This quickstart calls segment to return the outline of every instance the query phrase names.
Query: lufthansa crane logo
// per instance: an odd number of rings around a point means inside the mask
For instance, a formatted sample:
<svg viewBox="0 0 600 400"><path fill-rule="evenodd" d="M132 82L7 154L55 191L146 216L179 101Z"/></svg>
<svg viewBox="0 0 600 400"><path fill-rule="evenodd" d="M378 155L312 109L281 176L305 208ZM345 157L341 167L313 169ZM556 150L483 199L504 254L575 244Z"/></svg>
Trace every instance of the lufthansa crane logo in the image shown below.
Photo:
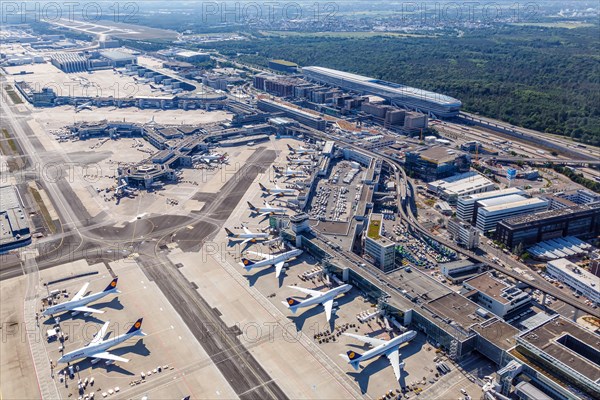
<svg viewBox="0 0 600 400"><path fill-rule="evenodd" d="M294 301L293 299L289 299L288 302L289 305L293 305Z"/></svg>
<svg viewBox="0 0 600 400"><path fill-rule="evenodd" d="M248 265L249 261L247 260L243 260L243 264L246 265Z"/></svg>
<svg viewBox="0 0 600 400"><path fill-rule="evenodd" d="M113 281L110 283L111 287L115 287L116 286L116 282L114 281Z"/></svg>
<svg viewBox="0 0 600 400"><path fill-rule="evenodd" d="M141 324L139 321L135 323L134 326L136 329L139 328L140 328Z"/></svg>
<svg viewBox="0 0 600 400"><path fill-rule="evenodd" d="M355 358L356 354L355 352L350 352L348 355L350 359L351 359Z"/></svg>

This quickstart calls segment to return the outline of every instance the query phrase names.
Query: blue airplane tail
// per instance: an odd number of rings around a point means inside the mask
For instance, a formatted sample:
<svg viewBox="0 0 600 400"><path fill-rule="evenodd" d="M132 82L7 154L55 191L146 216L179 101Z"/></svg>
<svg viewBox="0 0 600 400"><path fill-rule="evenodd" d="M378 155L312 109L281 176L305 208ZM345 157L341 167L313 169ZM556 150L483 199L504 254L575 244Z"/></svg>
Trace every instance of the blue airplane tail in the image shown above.
<svg viewBox="0 0 600 400"><path fill-rule="evenodd" d="M292 312L295 313L297 309L297 307L300 303L300 302L290 297L288 298L287 298L285 303Z"/></svg>
<svg viewBox="0 0 600 400"><path fill-rule="evenodd" d="M141 333L141 327L143 318L139 318L132 326L127 332L127 334L133 333L137 333L139 330Z"/></svg>
<svg viewBox="0 0 600 400"><path fill-rule="evenodd" d="M118 277L116 278L114 278L104 290L104 292L111 290L116 289L117 285Z"/></svg>
<svg viewBox="0 0 600 400"><path fill-rule="evenodd" d="M250 270L252 265L254 265L254 262L251 261L246 258L241 258L242 263L243 265L246 270Z"/></svg>

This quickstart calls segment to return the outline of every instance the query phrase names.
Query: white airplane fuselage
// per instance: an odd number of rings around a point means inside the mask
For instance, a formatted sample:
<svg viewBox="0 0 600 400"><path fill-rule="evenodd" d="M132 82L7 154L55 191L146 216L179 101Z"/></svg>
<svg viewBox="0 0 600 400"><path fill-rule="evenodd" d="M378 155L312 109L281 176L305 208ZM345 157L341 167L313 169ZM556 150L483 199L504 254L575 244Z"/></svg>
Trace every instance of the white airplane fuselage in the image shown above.
<svg viewBox="0 0 600 400"><path fill-rule="evenodd" d="M359 363L387 353L391 349L396 348L396 352L401 344L411 341L417 336L417 332L413 331L408 331L372 349L367 351L358 358L353 360L352 359L352 363Z"/></svg>
<svg viewBox="0 0 600 400"><path fill-rule="evenodd" d="M345 284L338 287L332 289L317 296L311 297L290 308L300 308L307 307L323 303L329 300L333 299L339 295L347 292L353 287L349 284Z"/></svg>
<svg viewBox="0 0 600 400"><path fill-rule="evenodd" d="M117 288L113 289L88 295L78 300L73 300L64 302L60 304L54 305L46 309L41 315L47 316L66 311L69 311L77 307L84 306L91 302L98 300L110 294L117 293Z"/></svg>
<svg viewBox="0 0 600 400"><path fill-rule="evenodd" d="M286 211L287 210L283 208L273 207L257 207L256 211L259 213L285 213Z"/></svg>
<svg viewBox="0 0 600 400"><path fill-rule="evenodd" d="M108 339L92 345L75 350L64 355L58 359L57 363L66 363L71 362L75 360L86 358L98 353L102 352L123 342L134 336L138 336L143 335L140 331L136 331L131 333L126 333L113 338Z"/></svg>
<svg viewBox="0 0 600 400"><path fill-rule="evenodd" d="M252 268L267 267L273 265L278 263L287 261L292 258L299 256L303 251L299 249L296 249L283 253L271 259L268 259L256 262L249 267Z"/></svg>
<svg viewBox="0 0 600 400"><path fill-rule="evenodd" d="M230 236L231 239L265 239L269 237L269 233L242 233L238 234L234 234L234 236Z"/></svg>

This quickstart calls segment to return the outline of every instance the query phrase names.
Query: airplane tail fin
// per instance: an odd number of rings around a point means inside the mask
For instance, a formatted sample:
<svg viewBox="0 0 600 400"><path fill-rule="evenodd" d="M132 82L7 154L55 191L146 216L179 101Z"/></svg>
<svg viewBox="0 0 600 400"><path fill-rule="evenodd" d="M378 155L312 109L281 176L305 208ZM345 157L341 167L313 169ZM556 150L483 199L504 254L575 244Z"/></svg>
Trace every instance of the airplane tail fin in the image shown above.
<svg viewBox="0 0 600 400"><path fill-rule="evenodd" d="M252 210L256 210L256 207L252 205L248 200L247 203L250 209Z"/></svg>
<svg viewBox="0 0 600 400"><path fill-rule="evenodd" d="M236 236L227 228L224 228L224 229L226 232L228 236L228 237L232 237Z"/></svg>
<svg viewBox="0 0 600 400"><path fill-rule="evenodd" d="M291 313L295 313L297 310L298 306L300 303L300 302L290 297L291 298L287 298L285 302L282 302L293 312Z"/></svg>
<svg viewBox="0 0 600 400"><path fill-rule="evenodd" d="M143 335L143 332L141 331L141 327L143 319L144 318L139 318L132 326L127 332L127 334L135 333L141 335Z"/></svg>
<svg viewBox="0 0 600 400"><path fill-rule="evenodd" d="M346 353L347 359L348 357L349 362L355 370L358 370L359 368L359 363L356 361L355 360L359 359L362 355L354 351L351 350Z"/></svg>
<svg viewBox="0 0 600 400"><path fill-rule="evenodd" d="M288 149L293 152L296 150L291 146L292 145L287 144Z"/></svg>
<svg viewBox="0 0 600 400"><path fill-rule="evenodd" d="M242 263L245 269L248 271L250 270L252 265L254 265L254 262L251 261L246 258L241 258Z"/></svg>
<svg viewBox="0 0 600 400"><path fill-rule="evenodd" d="M270 192L269 191L264 185L261 185L263 184L259 182L259 186L261 189L262 190L266 192Z"/></svg>
<svg viewBox="0 0 600 400"><path fill-rule="evenodd" d="M104 290L104 292L111 290L116 289L117 285L118 277L116 278L114 278Z"/></svg>

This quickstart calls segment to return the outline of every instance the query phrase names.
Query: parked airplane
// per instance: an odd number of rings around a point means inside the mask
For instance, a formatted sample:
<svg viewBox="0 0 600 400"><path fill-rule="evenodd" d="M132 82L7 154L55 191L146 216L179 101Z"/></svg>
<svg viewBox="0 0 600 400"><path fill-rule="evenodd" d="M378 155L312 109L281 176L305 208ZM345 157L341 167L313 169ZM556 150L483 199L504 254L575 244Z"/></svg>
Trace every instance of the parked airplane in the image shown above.
<svg viewBox="0 0 600 400"><path fill-rule="evenodd" d="M227 228L224 228L227 233L227 235L230 240L239 239L244 239L241 244L243 245L249 242L255 242L258 240L263 240L268 239L269 235L268 233L254 233L244 226L243 227L244 233L235 234Z"/></svg>
<svg viewBox="0 0 600 400"><path fill-rule="evenodd" d="M276 214L286 214L287 209L272 206L267 202L265 202L265 206L263 207L256 207L252 205L248 200L247 203L250 209L251 210L256 213L260 214L260 216L264 216Z"/></svg>
<svg viewBox="0 0 600 400"><path fill-rule="evenodd" d="M90 101L75 107L75 112L77 113L85 109L90 110L92 109L92 102Z"/></svg>
<svg viewBox="0 0 600 400"><path fill-rule="evenodd" d="M111 354L107 350L135 336L145 336L146 334L141 331L141 327L143 318L139 318L127 332L119 336L104 340L107 329L110 323L108 320L88 345L68 353L58 359L57 363L69 363L75 360L86 358L93 358L92 363L96 362L100 359L108 360L106 364L114 363L115 361L128 362L128 359Z"/></svg>
<svg viewBox="0 0 600 400"><path fill-rule="evenodd" d="M283 267L286 262L293 258L297 257L303 253L303 251L299 249L292 249L292 250L279 254L275 255L265 254L254 252L249 251L249 253L256 255L264 259L258 262L254 262L243 257L241 259L243 267L248 271L254 268L266 267L274 265L276 269L276 277L279 277Z"/></svg>
<svg viewBox="0 0 600 400"><path fill-rule="evenodd" d="M287 169L285 171L279 167L273 166L274 170L277 174L281 176L286 176L284 177L289 178L305 177L308 175L303 171L302 171Z"/></svg>
<svg viewBox="0 0 600 400"><path fill-rule="evenodd" d="M276 185L275 184L275 188L269 189L260 183L259 184L261 190L271 195L277 196L280 197L287 195L291 195L295 194L295 189L284 189L280 188Z"/></svg>
<svg viewBox="0 0 600 400"><path fill-rule="evenodd" d="M42 315L46 316L65 311L72 311L74 316L75 315L80 312L91 313L105 313L103 311L85 306L89 303L100 299L112 293L120 293L117 289L117 284L118 278L114 278L106 288L101 292L96 293L84 296L89 285L89 282L84 284L82 288L75 294L71 300L55 305L49 307L43 311Z"/></svg>
<svg viewBox="0 0 600 400"><path fill-rule="evenodd" d="M194 155L193 160L203 162L209 164L215 161L220 162L218 163L223 163L227 162L227 158L228 154L226 153L222 155L217 153L218 154L214 154L195 156Z"/></svg>
<svg viewBox="0 0 600 400"><path fill-rule="evenodd" d="M344 354L339 354L350 363L355 370L359 370L359 363L382 355L385 355L388 359L393 368L395 375L398 381L401 376L401 371L404 367L404 362L400 362L399 346L410 341L416 337L417 332L410 330L388 341L349 333L343 333L343 335L355 338L369 344L375 347L362 354L363 355L351 350Z"/></svg>
<svg viewBox="0 0 600 400"><path fill-rule="evenodd" d="M293 165L312 165L314 161L311 159L292 158L288 156L287 158L288 164Z"/></svg>
<svg viewBox="0 0 600 400"><path fill-rule="evenodd" d="M296 149L294 149L291 145L287 144L288 148L292 154L309 154L314 153L317 151L314 149L300 147Z"/></svg>
<svg viewBox="0 0 600 400"><path fill-rule="evenodd" d="M295 286L288 286L289 288L300 291L309 295L310 298L300 301L294 299L290 297L285 300L287 301L281 302L285 305L295 314L298 308L308 307L317 304L321 304L325 309L326 317L327 321L330 321L334 300L339 295L347 292L353 287L348 284L342 285L324 292L313 290Z"/></svg>

